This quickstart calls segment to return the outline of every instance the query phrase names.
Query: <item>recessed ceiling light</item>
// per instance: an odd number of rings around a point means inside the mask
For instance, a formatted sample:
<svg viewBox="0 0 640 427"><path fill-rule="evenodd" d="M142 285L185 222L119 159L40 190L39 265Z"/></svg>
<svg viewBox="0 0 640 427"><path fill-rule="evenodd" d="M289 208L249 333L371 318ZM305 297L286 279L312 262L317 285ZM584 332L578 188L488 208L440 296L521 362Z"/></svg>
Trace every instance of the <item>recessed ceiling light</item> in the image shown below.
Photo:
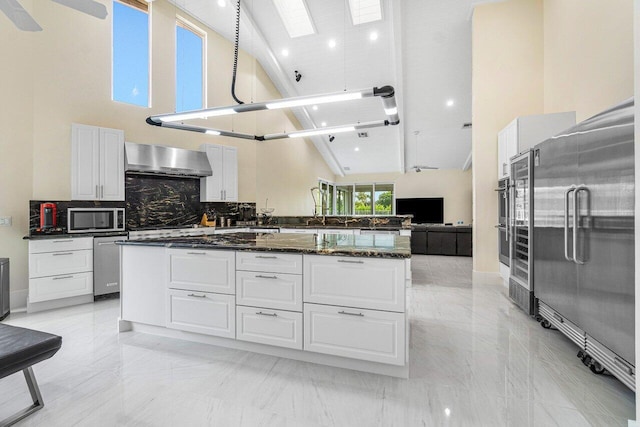
<svg viewBox="0 0 640 427"><path fill-rule="evenodd" d="M360 150L359 147L355 147L354 151L358 152Z"/></svg>
<svg viewBox="0 0 640 427"><path fill-rule="evenodd" d="M306 5L305 0L272 0L288 33L291 38L293 38L313 34L316 32Z"/></svg>
<svg viewBox="0 0 640 427"><path fill-rule="evenodd" d="M382 20L381 0L348 0L353 25L357 25L375 21Z"/></svg>
<svg viewBox="0 0 640 427"><path fill-rule="evenodd" d="M323 121L322 123L321 121L321 126L324 127L328 126L327 125L327 123Z"/></svg>
<svg viewBox="0 0 640 427"><path fill-rule="evenodd" d="M330 39L328 42L328 46L331 48L335 48L337 44L336 40L334 39Z"/></svg>
<svg viewBox="0 0 640 427"><path fill-rule="evenodd" d="M289 51L286 49L282 49L281 54L283 55L281 56L287 57L289 55Z"/></svg>
<svg viewBox="0 0 640 427"><path fill-rule="evenodd" d="M453 99L450 99L446 101L446 105L447 107L451 107L454 106L454 102L455 103Z"/></svg>
<svg viewBox="0 0 640 427"><path fill-rule="evenodd" d="M376 31L372 31L374 32L371 32L369 37L371 41L374 41L378 39L378 33Z"/></svg>
<svg viewBox="0 0 640 427"><path fill-rule="evenodd" d="M318 110L318 106L317 105L313 105L312 108L315 112L316 111Z"/></svg>
<svg viewBox="0 0 640 427"><path fill-rule="evenodd" d="M226 7L226 0L218 0L217 3L219 7Z"/></svg>

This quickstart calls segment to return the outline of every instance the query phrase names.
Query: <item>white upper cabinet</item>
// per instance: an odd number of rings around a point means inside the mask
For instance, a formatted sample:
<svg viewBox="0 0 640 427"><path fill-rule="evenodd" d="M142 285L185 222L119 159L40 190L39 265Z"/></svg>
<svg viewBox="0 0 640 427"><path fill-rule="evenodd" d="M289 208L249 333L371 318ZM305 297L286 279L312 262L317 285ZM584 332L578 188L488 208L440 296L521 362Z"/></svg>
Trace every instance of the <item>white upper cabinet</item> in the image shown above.
<svg viewBox="0 0 640 427"><path fill-rule="evenodd" d="M532 148L536 145L557 134L575 125L576 121L575 111L559 113L527 116L517 117L498 134L498 180L510 176L510 158L524 151Z"/></svg>
<svg viewBox="0 0 640 427"><path fill-rule="evenodd" d="M211 144L202 144L200 150L206 152L214 175L201 179L201 190L200 201L205 202L228 201L238 201L238 161L237 148Z"/></svg>
<svg viewBox="0 0 640 427"><path fill-rule="evenodd" d="M123 130L110 129L78 124L72 124L72 157L71 186L72 200L101 200L124 201L124 134Z"/></svg>

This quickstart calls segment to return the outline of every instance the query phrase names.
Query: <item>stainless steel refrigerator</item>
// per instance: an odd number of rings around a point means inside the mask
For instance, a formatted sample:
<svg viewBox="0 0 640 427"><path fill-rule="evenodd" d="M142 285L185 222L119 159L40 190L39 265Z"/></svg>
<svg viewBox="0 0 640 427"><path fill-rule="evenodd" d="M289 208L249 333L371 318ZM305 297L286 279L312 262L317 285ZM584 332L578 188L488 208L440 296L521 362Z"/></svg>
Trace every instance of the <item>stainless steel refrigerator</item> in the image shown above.
<svg viewBox="0 0 640 427"><path fill-rule="evenodd" d="M575 342L582 350L579 355L594 372L601 372L606 369L635 391L634 218L634 101L629 99L536 146L534 150L534 287L543 326L553 325Z"/></svg>

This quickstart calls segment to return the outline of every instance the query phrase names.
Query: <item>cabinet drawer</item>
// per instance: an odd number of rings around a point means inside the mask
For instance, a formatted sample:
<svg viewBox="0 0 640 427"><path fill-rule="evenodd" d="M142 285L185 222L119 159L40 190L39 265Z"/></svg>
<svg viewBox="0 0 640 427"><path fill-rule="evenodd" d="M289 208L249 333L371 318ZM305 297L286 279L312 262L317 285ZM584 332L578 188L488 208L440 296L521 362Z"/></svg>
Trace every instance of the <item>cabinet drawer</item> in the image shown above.
<svg viewBox="0 0 640 427"><path fill-rule="evenodd" d="M302 313L266 309L241 306L236 306L237 339L288 348L299 349L303 349L303 330Z"/></svg>
<svg viewBox="0 0 640 427"><path fill-rule="evenodd" d="M402 312L405 308L405 266L404 259L390 259L345 257L314 255L304 255L303 291L304 302L336 305Z"/></svg>
<svg viewBox="0 0 640 427"><path fill-rule="evenodd" d="M64 275L83 272L91 272L93 269L93 250L88 250L53 252L29 254L29 274L30 278L34 278L58 275Z"/></svg>
<svg viewBox="0 0 640 427"><path fill-rule="evenodd" d="M71 274L49 277L38 278L29 280L29 301L32 303L77 296L91 294L93 293L93 274L90 272Z"/></svg>
<svg viewBox="0 0 640 427"><path fill-rule="evenodd" d="M56 239L34 240L29 241L29 253L38 253L62 251L69 251L93 249L93 237L84 237L80 238L62 238Z"/></svg>
<svg viewBox="0 0 640 427"><path fill-rule="evenodd" d="M213 292L229 294L235 294L235 253L231 251L203 250L188 249L169 249L167 253L169 270L168 275L168 288L190 290L204 292Z"/></svg>
<svg viewBox="0 0 640 427"><path fill-rule="evenodd" d="M302 311L302 275L296 275L277 273L268 273L237 271L236 277L237 288L236 293L237 304L253 306L295 311Z"/></svg>
<svg viewBox="0 0 640 427"><path fill-rule="evenodd" d="M237 270L280 273L298 274L302 274L302 255L294 254L288 254L276 252L243 252L239 251L236 255Z"/></svg>
<svg viewBox="0 0 640 427"><path fill-rule="evenodd" d="M405 314L311 304L304 303L304 350L401 366L405 364Z"/></svg>
<svg viewBox="0 0 640 427"><path fill-rule="evenodd" d="M228 295L168 289L167 327L197 333L231 338L235 338L235 299L234 295Z"/></svg>

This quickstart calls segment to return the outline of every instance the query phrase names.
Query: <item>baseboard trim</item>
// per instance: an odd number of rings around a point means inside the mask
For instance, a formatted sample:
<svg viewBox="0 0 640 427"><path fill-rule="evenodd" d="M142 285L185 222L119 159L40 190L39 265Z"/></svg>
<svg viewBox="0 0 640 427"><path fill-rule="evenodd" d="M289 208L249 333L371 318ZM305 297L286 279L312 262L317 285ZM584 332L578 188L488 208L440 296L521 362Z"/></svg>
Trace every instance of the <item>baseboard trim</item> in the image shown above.
<svg viewBox="0 0 640 427"><path fill-rule="evenodd" d="M501 276L498 272L482 272L474 270L472 274L472 281L474 285L501 285L505 286L504 282Z"/></svg>
<svg viewBox="0 0 640 427"><path fill-rule="evenodd" d="M85 295L73 297L58 299L40 302L32 303L28 303L27 310L28 313L32 313L60 308L94 302L94 298L93 294L88 294L90 295Z"/></svg>
<svg viewBox="0 0 640 427"><path fill-rule="evenodd" d="M13 312L17 312L26 311L27 307L28 289L22 289L20 290L15 290L10 292L10 310Z"/></svg>

